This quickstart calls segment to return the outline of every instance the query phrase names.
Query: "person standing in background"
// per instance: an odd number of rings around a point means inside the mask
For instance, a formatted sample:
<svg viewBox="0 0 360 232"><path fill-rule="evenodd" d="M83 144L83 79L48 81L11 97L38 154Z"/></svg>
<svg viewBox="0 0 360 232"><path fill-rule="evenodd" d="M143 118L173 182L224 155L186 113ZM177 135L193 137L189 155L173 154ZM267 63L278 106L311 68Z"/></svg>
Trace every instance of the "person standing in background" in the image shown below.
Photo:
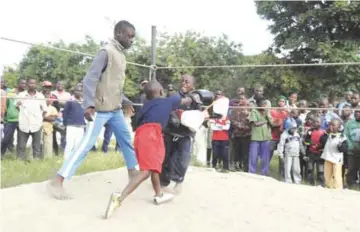
<svg viewBox="0 0 360 232"><path fill-rule="evenodd" d="M353 187L356 181L356 176L357 172L360 168L360 107L359 105L356 109L355 107L354 119L348 121L345 127L344 133L347 139L348 148L347 157L348 173L347 171L346 178L347 184L349 188Z"/></svg>
<svg viewBox="0 0 360 232"><path fill-rule="evenodd" d="M5 121L4 130L4 136L2 141L1 142L1 156L3 157L5 154L7 150L12 150L14 145L14 140L16 139L15 135L15 131L18 130L19 111L18 110L15 104L14 105L16 95L26 90L26 80L22 79L19 79L17 88L7 93L6 106L5 116L4 121Z"/></svg>
<svg viewBox="0 0 360 232"><path fill-rule="evenodd" d="M174 88L172 84L169 84L167 90L167 96L169 96L175 93L177 92L175 91Z"/></svg>
<svg viewBox="0 0 360 232"><path fill-rule="evenodd" d="M249 105L255 107L257 106L257 100L255 99L264 98L264 87L262 85L256 84L254 88L254 95L250 98L248 100ZM271 103L270 101L265 99L266 107L271 107Z"/></svg>
<svg viewBox="0 0 360 232"><path fill-rule="evenodd" d="M17 155L19 159L25 160L25 152L26 146L29 136L31 136L32 140L33 158L38 159L40 158L41 150L41 138L43 118L47 108L45 97L42 93L36 91L36 87L37 83L35 79L29 78L27 81L27 91L24 91L18 94L19 99L16 100L14 104L16 105L19 110L19 125L17 151Z"/></svg>
<svg viewBox="0 0 360 232"><path fill-rule="evenodd" d="M249 116L249 121L252 129L251 134L251 139L249 157L249 173L257 173L258 159L260 155L261 163L261 174L267 176L269 171L270 149L270 142L272 138L271 133L271 126L273 126L273 120L268 109L253 109ZM257 107L267 107L267 101L264 97L258 96L256 100Z"/></svg>
<svg viewBox="0 0 360 232"><path fill-rule="evenodd" d="M56 96L59 101L60 104L62 108L64 107L65 103L71 99L71 95L70 93L65 91L64 86L64 82L62 81L58 81L56 85L56 90L52 91L51 94Z"/></svg>
<svg viewBox="0 0 360 232"><path fill-rule="evenodd" d="M52 98L51 100L50 95L49 93L44 97L46 98L47 106L46 112L44 116L42 128L43 150L43 158L52 158L53 154L53 124L55 121L58 115L58 113L57 109L53 106L52 105Z"/></svg>
<svg viewBox="0 0 360 232"><path fill-rule="evenodd" d="M302 109L299 109L299 119L300 119L302 124L304 125L306 121L306 118L308 114L311 111L309 111L305 109L302 108L307 108L308 106L308 102L305 100L300 100L298 105L300 106L298 107Z"/></svg>
<svg viewBox="0 0 360 232"><path fill-rule="evenodd" d="M351 106L351 98L353 94L353 92L351 91L346 91L344 94L344 101L339 104L338 107L339 113L341 116L341 112L345 105L346 106Z"/></svg>
<svg viewBox="0 0 360 232"><path fill-rule="evenodd" d="M64 155L64 159L67 159L74 150L78 145L83 137L84 133L85 124L84 115L84 110L81 105L82 99L82 90L80 87L76 86L74 90L74 100L66 102L63 112L63 122L66 129L66 139L67 143L66 143Z"/></svg>
<svg viewBox="0 0 360 232"><path fill-rule="evenodd" d="M5 92L2 88L0 91L1 103L0 107L1 111L0 120L1 123L0 128L0 139L2 142L3 136L4 124L4 120L3 120L5 115L6 105L6 90Z"/></svg>
<svg viewBox="0 0 360 232"><path fill-rule="evenodd" d="M297 104L298 94L296 92L292 92L289 94L288 101L286 101L286 108L290 109L297 108L296 102Z"/></svg>
<svg viewBox="0 0 360 232"><path fill-rule="evenodd" d="M237 108L237 106L242 107L249 106L246 99L245 95L239 96L240 100L238 103L234 101L232 106L235 107L231 111L230 117L231 125L231 133L230 131L231 139L232 153L233 153L235 165L235 169L240 170L244 170L242 171L248 172L249 158L249 149L251 137L251 128L250 123L248 119L251 109Z"/></svg>
<svg viewBox="0 0 360 232"><path fill-rule="evenodd" d="M270 158L269 162L271 162L273 155L277 150L281 135L284 131L284 129L283 125L285 121L288 116L288 112L286 104L286 97L284 96L279 96L278 99L277 103L279 108L281 109L274 109L270 111L270 114L274 122L274 127L271 128L271 131L272 139L270 143ZM282 159L279 155L279 171L280 179L284 179L285 178L284 167L284 159Z"/></svg>

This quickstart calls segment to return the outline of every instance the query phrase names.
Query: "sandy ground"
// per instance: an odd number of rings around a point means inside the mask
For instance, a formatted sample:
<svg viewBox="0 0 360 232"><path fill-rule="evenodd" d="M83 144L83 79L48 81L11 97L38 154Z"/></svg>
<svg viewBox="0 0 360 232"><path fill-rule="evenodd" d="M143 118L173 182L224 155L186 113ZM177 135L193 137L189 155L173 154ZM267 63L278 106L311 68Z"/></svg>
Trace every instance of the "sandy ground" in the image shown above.
<svg viewBox="0 0 360 232"><path fill-rule="evenodd" d="M125 169L94 173L74 178L67 186L75 198L69 201L59 201L51 199L46 193L45 183L32 184L1 190L2 200L2 231L9 232L41 232L45 231L60 232L68 231L75 232L148 231L162 232L221 231L247 232L258 231L264 232L274 231L278 232L283 231L289 232L360 231L359 213L360 209L360 193L353 191L332 191L318 187L300 186L285 184L269 178L264 178L242 173L221 174L205 169L191 168L184 183L183 192L171 202L158 206L152 204L152 193L150 181L142 185L118 210L110 220L103 220L102 218L109 196L112 191L124 186L127 181L127 174Z"/></svg>

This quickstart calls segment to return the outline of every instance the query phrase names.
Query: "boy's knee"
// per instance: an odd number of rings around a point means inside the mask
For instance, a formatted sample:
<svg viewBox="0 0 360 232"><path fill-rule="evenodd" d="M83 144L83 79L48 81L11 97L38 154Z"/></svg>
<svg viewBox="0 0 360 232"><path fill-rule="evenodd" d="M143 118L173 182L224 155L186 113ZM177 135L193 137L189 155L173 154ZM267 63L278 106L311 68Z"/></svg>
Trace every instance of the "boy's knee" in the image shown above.
<svg viewBox="0 0 360 232"><path fill-rule="evenodd" d="M148 170L144 171L140 171L140 173L138 174L141 178L141 179L145 180L149 178L151 176L152 172Z"/></svg>

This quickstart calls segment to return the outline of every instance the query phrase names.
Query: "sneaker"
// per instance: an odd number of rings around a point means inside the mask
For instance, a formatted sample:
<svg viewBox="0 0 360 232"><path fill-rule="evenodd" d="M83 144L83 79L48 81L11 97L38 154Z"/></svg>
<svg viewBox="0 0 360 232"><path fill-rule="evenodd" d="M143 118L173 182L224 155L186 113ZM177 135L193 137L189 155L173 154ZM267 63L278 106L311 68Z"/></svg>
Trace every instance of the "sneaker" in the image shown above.
<svg viewBox="0 0 360 232"><path fill-rule="evenodd" d="M163 203L167 202L173 199L174 195L170 193L163 192L161 196L155 196L154 199L153 198L155 204L159 205Z"/></svg>
<svg viewBox="0 0 360 232"><path fill-rule="evenodd" d="M110 198L105 214L105 219L109 219L112 215L114 212L116 208L120 207L121 202L120 201L121 193L117 192L111 194Z"/></svg>

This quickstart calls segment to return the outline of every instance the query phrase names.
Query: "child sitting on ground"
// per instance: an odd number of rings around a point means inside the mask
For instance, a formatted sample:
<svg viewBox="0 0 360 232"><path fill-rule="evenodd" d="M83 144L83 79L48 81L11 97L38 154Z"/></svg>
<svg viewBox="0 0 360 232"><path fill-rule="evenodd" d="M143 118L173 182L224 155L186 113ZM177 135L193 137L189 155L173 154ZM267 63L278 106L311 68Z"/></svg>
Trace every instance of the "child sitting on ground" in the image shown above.
<svg viewBox="0 0 360 232"><path fill-rule="evenodd" d="M163 140L162 132L169 120L171 112L176 109L181 105L191 104L192 100L190 97L182 98L178 95L172 95L167 98L164 98L165 94L163 88L160 83L155 80L147 83L144 90L148 101L143 106L137 115L136 120L136 124L137 128L135 134L134 143L134 147L140 170L139 174L132 179L122 192L116 192L112 194L107 208L105 218L109 218L116 208L144 181L150 177L155 193L154 202L158 204L169 200L173 198L173 195L169 193L165 193L161 191L159 175L162 170L162 165L165 155L164 138Z"/></svg>
<svg viewBox="0 0 360 232"><path fill-rule="evenodd" d="M281 134L280 141L278 145L278 154L280 158L284 160L284 164L285 182L288 183L293 183L292 176L293 176L295 184L301 184L301 175L300 160L299 158L301 153L303 154L305 153L304 149L302 145L302 140L300 136L297 131L297 125L295 121L288 121L285 126L286 130Z"/></svg>
<svg viewBox="0 0 360 232"><path fill-rule="evenodd" d="M324 166L324 170L325 186L328 188L341 189L343 188L342 173L343 155L347 150L347 143L346 138L340 131L341 121L337 119L332 119L328 125L328 129L327 133L323 134L320 139L321 147L323 148L323 152L321 158L325 160Z"/></svg>

